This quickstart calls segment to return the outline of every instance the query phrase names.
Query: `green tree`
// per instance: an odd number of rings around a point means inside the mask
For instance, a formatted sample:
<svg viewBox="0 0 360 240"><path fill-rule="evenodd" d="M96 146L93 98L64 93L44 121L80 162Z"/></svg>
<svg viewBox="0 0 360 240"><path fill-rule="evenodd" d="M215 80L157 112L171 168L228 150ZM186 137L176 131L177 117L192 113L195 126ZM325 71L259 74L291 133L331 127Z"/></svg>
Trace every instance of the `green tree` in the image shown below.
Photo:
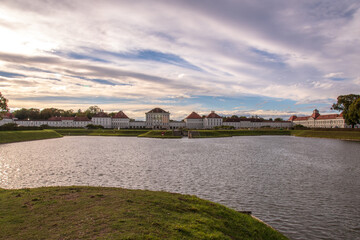
<svg viewBox="0 0 360 240"><path fill-rule="evenodd" d="M359 123L359 117L356 117L355 110L356 112L356 103L359 98L360 100L360 95L353 94L349 94L347 95L342 95L338 96L337 101L337 102L332 105L331 109L334 110L342 111L346 124L351 125L353 129L354 128L355 124ZM352 111L349 111L352 104L354 104L353 108L352 106Z"/></svg>
<svg viewBox="0 0 360 240"><path fill-rule="evenodd" d="M28 118L32 120L40 119L40 111L39 109L31 108L28 110Z"/></svg>
<svg viewBox="0 0 360 240"><path fill-rule="evenodd" d="M275 118L274 121L283 121L283 119L281 118Z"/></svg>
<svg viewBox="0 0 360 240"><path fill-rule="evenodd" d="M355 124L359 124L360 122L360 98L357 99L357 100L352 103L349 107L348 114L349 121ZM352 127L354 127L353 124Z"/></svg>
<svg viewBox="0 0 360 240"><path fill-rule="evenodd" d="M27 119L29 118L29 110L25 108L22 108L13 112L14 116L20 120Z"/></svg>
<svg viewBox="0 0 360 240"><path fill-rule="evenodd" d="M1 121L2 117L3 114L8 112L9 110L7 104L8 100L4 97L2 95L0 91L0 119Z"/></svg>

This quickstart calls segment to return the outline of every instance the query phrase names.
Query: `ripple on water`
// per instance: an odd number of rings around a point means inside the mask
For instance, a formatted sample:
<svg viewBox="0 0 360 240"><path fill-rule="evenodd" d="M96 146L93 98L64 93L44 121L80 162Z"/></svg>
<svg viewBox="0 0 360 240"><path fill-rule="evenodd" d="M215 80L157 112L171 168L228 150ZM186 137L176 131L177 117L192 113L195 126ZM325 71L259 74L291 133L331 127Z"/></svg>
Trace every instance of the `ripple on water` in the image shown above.
<svg viewBox="0 0 360 240"><path fill-rule="evenodd" d="M180 139L167 141L156 139L105 137L68 137L57 139L0 145L0 188L16 188L63 185L81 185L110 186L140 189L159 190L191 194L223 204L238 210L250 210L257 216L292 239L359 239L360 204L360 160L360 149L357 143L323 139L298 138L285 136L261 136L257 137L239 137L216 139Z"/></svg>

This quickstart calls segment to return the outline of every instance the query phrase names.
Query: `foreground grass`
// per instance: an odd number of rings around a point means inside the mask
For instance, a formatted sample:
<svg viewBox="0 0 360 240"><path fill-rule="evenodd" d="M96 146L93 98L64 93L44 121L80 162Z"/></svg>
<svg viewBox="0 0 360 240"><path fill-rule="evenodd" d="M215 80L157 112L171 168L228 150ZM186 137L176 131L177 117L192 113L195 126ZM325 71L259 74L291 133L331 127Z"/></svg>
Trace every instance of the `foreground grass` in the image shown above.
<svg viewBox="0 0 360 240"><path fill-rule="evenodd" d="M271 135L291 135L290 131L286 130L275 130L269 129L271 130L200 130L192 131L193 133L193 138L207 138L222 137L243 136L250 136Z"/></svg>
<svg viewBox="0 0 360 240"><path fill-rule="evenodd" d="M52 130L28 130L24 131L0 131L0 143L8 143L25 141L36 140L46 139L53 138L57 138L62 137L60 134Z"/></svg>
<svg viewBox="0 0 360 240"><path fill-rule="evenodd" d="M293 136L302 137L307 137L326 138L336 139L347 140L359 140L360 142L360 131L327 131L309 130L292 130L291 133Z"/></svg>
<svg viewBox="0 0 360 240"><path fill-rule="evenodd" d="M283 235L248 215L237 212L221 205L200 199L194 196L139 190L130 190L115 188L87 187L48 187L43 188L12 190L0 189L0 239L268 239L287 239Z"/></svg>
<svg viewBox="0 0 360 240"><path fill-rule="evenodd" d="M85 135L94 136L137 136L144 133L148 132L150 130L143 129L139 129L133 130L135 129L124 130L104 129L54 129L55 131L64 136L81 136Z"/></svg>
<svg viewBox="0 0 360 240"><path fill-rule="evenodd" d="M182 138L182 136L175 136L171 130L152 130L138 136L139 137L156 138Z"/></svg>

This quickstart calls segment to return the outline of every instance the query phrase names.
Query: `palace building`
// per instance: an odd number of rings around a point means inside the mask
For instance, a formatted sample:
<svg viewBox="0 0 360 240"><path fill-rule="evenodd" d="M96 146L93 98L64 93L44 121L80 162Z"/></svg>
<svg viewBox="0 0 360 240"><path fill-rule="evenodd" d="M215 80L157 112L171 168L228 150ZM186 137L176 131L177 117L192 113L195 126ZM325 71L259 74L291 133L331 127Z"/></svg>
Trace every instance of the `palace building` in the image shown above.
<svg viewBox="0 0 360 240"><path fill-rule="evenodd" d="M155 108L145 113L145 121L133 121L122 111L120 111L112 117L104 112L100 112L89 119L86 117L52 117L47 120L17 120L11 113L7 113L0 122L0 126L9 123L15 123L21 126L38 126L47 125L51 127L78 127L83 128L90 124L103 126L105 128L122 129L137 128L160 129L177 129L181 128L196 129L211 129L222 125L232 127L236 129L245 128L259 128L263 127L282 128L289 128L295 125L302 125L311 128L347 128L352 127L346 124L342 114L335 114L321 115L317 109L314 110L312 115L303 117L291 116L288 121L275 121L252 118L228 118L224 120L221 116L212 111L206 116L201 117L198 113L193 112L187 116L183 121L176 121L170 120L170 113L160 108ZM359 128L360 124L355 126Z"/></svg>
<svg viewBox="0 0 360 240"><path fill-rule="evenodd" d="M298 117L294 115L289 118L289 121L293 122L294 125L302 125L309 128L347 128L352 127L346 124L342 114L336 114L320 115L319 111L316 109L314 109L312 116Z"/></svg>

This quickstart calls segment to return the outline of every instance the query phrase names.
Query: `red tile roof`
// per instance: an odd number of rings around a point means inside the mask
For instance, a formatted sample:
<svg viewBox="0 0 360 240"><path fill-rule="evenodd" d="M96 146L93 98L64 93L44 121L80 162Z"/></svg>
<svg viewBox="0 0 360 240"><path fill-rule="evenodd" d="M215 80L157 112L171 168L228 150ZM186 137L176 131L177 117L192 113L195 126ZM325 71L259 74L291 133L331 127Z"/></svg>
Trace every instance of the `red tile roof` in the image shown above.
<svg viewBox="0 0 360 240"><path fill-rule="evenodd" d="M86 117L52 117L47 120L49 121L61 121L66 120L81 121L89 121L91 120ZM45 120L40 120L43 121Z"/></svg>
<svg viewBox="0 0 360 240"><path fill-rule="evenodd" d="M289 120L289 121L293 121L297 119L297 117L298 116L294 115L290 117Z"/></svg>
<svg viewBox="0 0 360 240"><path fill-rule="evenodd" d="M2 117L5 119L10 119L14 118L13 114L9 112L5 113Z"/></svg>
<svg viewBox="0 0 360 240"><path fill-rule="evenodd" d="M307 116L303 117L298 117L294 120L297 121L302 121L307 120L311 117L310 116Z"/></svg>
<svg viewBox="0 0 360 240"><path fill-rule="evenodd" d="M85 117L75 117L74 121L91 121L89 118Z"/></svg>
<svg viewBox="0 0 360 240"><path fill-rule="evenodd" d="M340 115L336 114L331 114L327 115L321 115L316 118L317 120L324 119L335 119Z"/></svg>
<svg viewBox="0 0 360 240"><path fill-rule="evenodd" d="M196 112L192 112L191 114L186 117L186 119L202 119L202 117L198 114Z"/></svg>
<svg viewBox="0 0 360 240"><path fill-rule="evenodd" d="M213 111L205 118L223 118L218 115Z"/></svg>
<svg viewBox="0 0 360 240"><path fill-rule="evenodd" d="M128 117L123 111L119 111L113 118L124 118L128 119Z"/></svg>
<svg viewBox="0 0 360 240"><path fill-rule="evenodd" d="M169 113L164 110L160 108L155 108L148 112L149 113Z"/></svg>

